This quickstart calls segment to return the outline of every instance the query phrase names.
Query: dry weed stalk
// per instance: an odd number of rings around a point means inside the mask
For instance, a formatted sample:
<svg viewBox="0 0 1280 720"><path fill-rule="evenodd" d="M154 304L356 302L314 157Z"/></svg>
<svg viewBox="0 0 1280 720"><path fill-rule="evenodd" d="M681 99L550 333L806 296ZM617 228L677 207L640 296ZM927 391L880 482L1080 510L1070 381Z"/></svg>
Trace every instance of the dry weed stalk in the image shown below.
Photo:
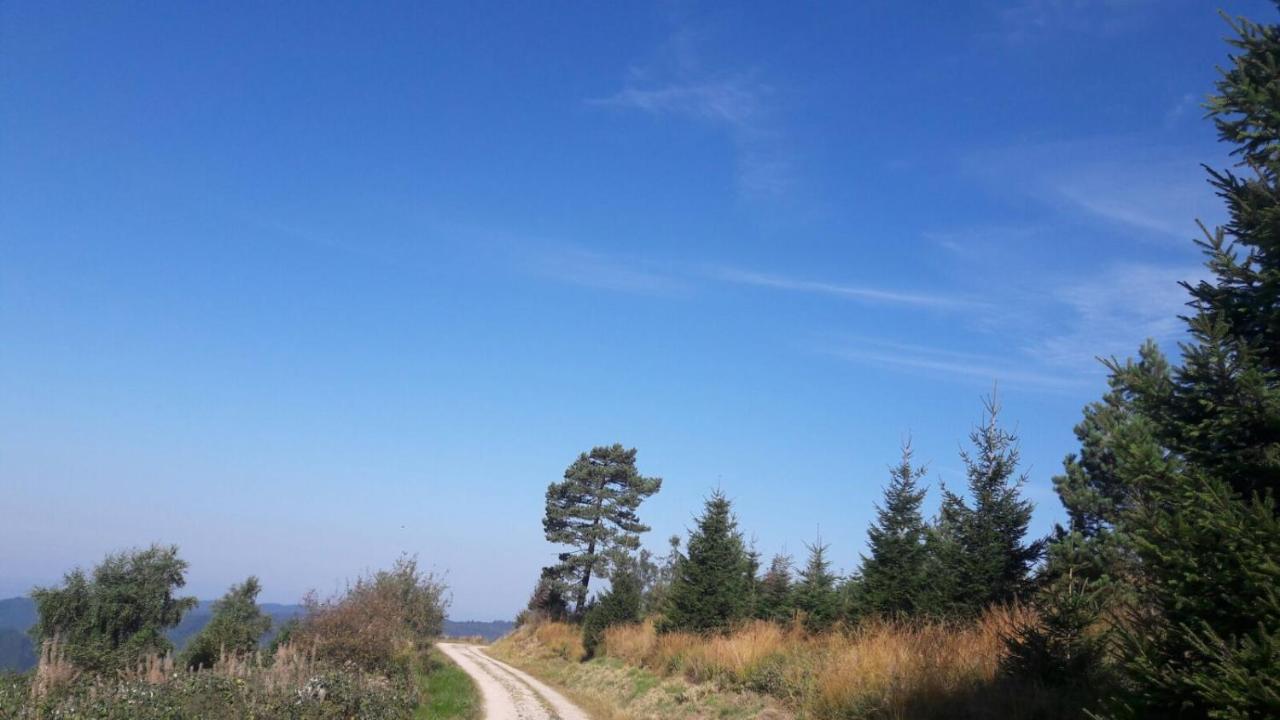
<svg viewBox="0 0 1280 720"><path fill-rule="evenodd" d="M46 696L59 687L73 681L80 673L67 657L65 648L59 636L53 638L43 643L31 689L33 697L38 699Z"/></svg>

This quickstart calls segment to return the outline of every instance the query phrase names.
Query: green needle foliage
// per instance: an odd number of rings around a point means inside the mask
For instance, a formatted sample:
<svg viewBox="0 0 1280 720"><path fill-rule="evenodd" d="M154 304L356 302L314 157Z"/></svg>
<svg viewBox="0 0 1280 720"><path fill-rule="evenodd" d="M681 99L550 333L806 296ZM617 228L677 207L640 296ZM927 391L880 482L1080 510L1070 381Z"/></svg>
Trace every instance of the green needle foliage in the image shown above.
<svg viewBox="0 0 1280 720"><path fill-rule="evenodd" d="M543 525L547 541L574 548L559 555L560 564L544 572L544 579L563 584L562 595L573 598L575 615L580 615L586 603L591 577L604 577L608 571L607 555L614 550L636 550L639 546L639 534L650 529L639 520L636 510L644 500L660 490L662 479L641 476L636 468L636 450L616 444L606 447L595 447L588 453L583 453L566 470L562 481L549 486L546 495L546 508Z"/></svg>
<svg viewBox="0 0 1280 720"><path fill-rule="evenodd" d="M1043 552L1043 542L1026 543L1025 539L1032 512L1032 504L1020 495L1027 476L1017 473L1019 458L1016 437L998 424L999 406L994 396L986 401L984 422L970 434L973 452L961 452L967 471L970 502L943 487L943 498L938 520L925 544L930 556L927 564L933 586L926 602L932 612L945 615L976 615L991 605L1010 602L1028 590L1030 570Z"/></svg>
<svg viewBox="0 0 1280 720"><path fill-rule="evenodd" d="M637 572L636 559L630 559L616 563L614 572L611 576L611 587L594 602L586 613L583 624L583 643L585 651L585 660L594 657L606 629L614 625L637 622L641 617L642 593L642 582Z"/></svg>
<svg viewBox="0 0 1280 720"><path fill-rule="evenodd" d="M799 571L800 579L795 588L794 597L795 608L803 614L805 628L811 632L819 632L830 628L839 617L841 609L841 598L837 588L838 578L830 570L831 564L827 557L828 545L823 543L820 538L813 544L808 546L809 554L805 567Z"/></svg>
<svg viewBox="0 0 1280 720"><path fill-rule="evenodd" d="M32 594L40 617L32 633L37 642L58 641L69 660L81 669L96 672L110 672L131 666L144 657L169 652L173 646L163 633L178 624L185 613L197 604L195 597L175 597L176 591L184 586L187 563L178 556L178 547L153 545L147 549L110 554L88 575L80 568L67 573L61 588L43 587L34 590Z"/></svg>
<svg viewBox="0 0 1280 720"><path fill-rule="evenodd" d="M1181 365L1172 365L1152 341L1142 346L1137 361L1109 362L1111 390L1101 403L1090 405L1077 432L1083 446L1079 457L1071 456L1057 486L1071 519L1071 530L1061 532L1050 553L1050 570L1058 574L1080 572L1116 585L1119 690L1108 704L1114 717L1259 718L1280 716L1280 532L1275 500L1280 478L1280 26L1233 20L1235 51L1207 106L1223 141L1233 144L1237 170L1209 171L1210 181L1226 204L1230 220L1200 241L1211 277L1188 287L1192 312L1186 319L1189 340L1181 345Z"/></svg>
<svg viewBox="0 0 1280 720"><path fill-rule="evenodd" d="M719 490L706 500L705 508L689 538L685 554L678 563L668 598L665 616L659 626L659 631L723 632L748 615L750 594L753 583L749 557L729 500Z"/></svg>
<svg viewBox="0 0 1280 720"><path fill-rule="evenodd" d="M903 448L900 463L892 469L890 483L885 489L883 503L877 506L877 520L868 530L870 556L863 556L859 594L860 611L885 616L912 616L922 609L926 578L926 551L925 544L926 526L920 509L927 490L917 485L926 472L924 467L912 465L912 449L908 442Z"/></svg>
<svg viewBox="0 0 1280 720"><path fill-rule="evenodd" d="M258 608L256 600L262 588L256 577L251 576L242 583L231 587L227 594L214 603L212 618L190 642L180 656L181 667L191 668L212 667L223 656L240 657L257 649L259 640L271 627L272 619Z"/></svg>
<svg viewBox="0 0 1280 720"><path fill-rule="evenodd" d="M1007 641L1008 653L1002 661L1002 670L1005 674L1034 681L1047 686L1074 685L1081 689L1090 687L1101 681L1108 638L1099 623L1103 610L1102 594L1086 580L1077 579L1068 574L1037 595L1035 604L1039 614L1038 621L1019 628Z"/></svg>
<svg viewBox="0 0 1280 720"><path fill-rule="evenodd" d="M759 582L756 598L755 618L777 622L787 622L795 615L795 596L792 577L792 558L784 554L777 554L772 558L769 568Z"/></svg>

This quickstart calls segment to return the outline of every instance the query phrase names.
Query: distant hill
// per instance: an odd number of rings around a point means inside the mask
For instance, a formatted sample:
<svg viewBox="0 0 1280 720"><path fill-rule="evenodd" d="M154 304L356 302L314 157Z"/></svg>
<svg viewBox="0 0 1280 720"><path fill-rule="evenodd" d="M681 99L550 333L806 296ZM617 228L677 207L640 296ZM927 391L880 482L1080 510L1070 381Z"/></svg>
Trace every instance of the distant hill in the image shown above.
<svg viewBox="0 0 1280 720"><path fill-rule="evenodd" d="M8 599L0 599L0 629L8 628L25 632L36 623L37 615L34 603L29 597L16 597Z"/></svg>
<svg viewBox="0 0 1280 720"><path fill-rule="evenodd" d="M0 672L9 671L24 671L35 666L37 659L33 643L26 633L10 628L2 628L0 632Z"/></svg>
<svg viewBox="0 0 1280 720"><path fill-rule="evenodd" d="M37 659L34 646L27 632L37 622L35 603L27 596L0 600L0 671L10 670L22 672L34 667ZM514 623L506 621L463 621L445 620L444 635L451 637L480 636L491 642L513 630ZM201 601L196 608L187 613L179 624L165 634L180 650L212 617L212 601ZM264 603L259 606L274 620L272 628L262 640L267 642L284 623L304 612L304 606L272 603Z"/></svg>
<svg viewBox="0 0 1280 720"><path fill-rule="evenodd" d="M482 621L457 621L445 619L443 631L446 637L470 637L479 636L491 642L511 632L515 626L514 622L498 620L486 622Z"/></svg>

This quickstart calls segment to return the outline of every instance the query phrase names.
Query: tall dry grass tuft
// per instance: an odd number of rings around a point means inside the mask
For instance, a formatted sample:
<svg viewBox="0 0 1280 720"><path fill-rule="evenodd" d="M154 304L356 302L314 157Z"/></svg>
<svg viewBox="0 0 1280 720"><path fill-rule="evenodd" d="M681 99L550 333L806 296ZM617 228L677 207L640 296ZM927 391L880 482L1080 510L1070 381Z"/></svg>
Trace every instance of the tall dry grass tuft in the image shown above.
<svg viewBox="0 0 1280 720"><path fill-rule="evenodd" d="M31 687L32 696L37 699L47 696L60 687L70 683L78 677L79 671L68 658L63 644L60 638L55 636L52 640L45 641L42 645L40 654Z"/></svg>
<svg viewBox="0 0 1280 720"><path fill-rule="evenodd" d="M120 670L117 674L118 678L126 682L140 682L150 684L159 684L164 682L174 674L174 657L170 652L159 655L141 656L132 667Z"/></svg>
<svg viewBox="0 0 1280 720"><path fill-rule="evenodd" d="M537 642L550 650L556 655L565 659L575 661L581 660L585 655L585 649L583 645L581 629L577 626L557 621L548 621L533 626L532 633Z"/></svg>
<svg viewBox="0 0 1280 720"><path fill-rule="evenodd" d="M993 609L976 622L964 623L871 621L846 629L812 636L796 625L786 628L767 622L749 622L728 635L707 637L684 633L655 634L652 623L609 628L604 635L603 654L666 674L680 674L695 682L714 682L726 687L767 693L814 718L990 718L1021 717L1062 718L1079 716L1069 703L1059 703L1042 688L1022 685L1001 677L998 667L1005 652L1004 638L1016 627L1036 621L1031 609L1017 606Z"/></svg>

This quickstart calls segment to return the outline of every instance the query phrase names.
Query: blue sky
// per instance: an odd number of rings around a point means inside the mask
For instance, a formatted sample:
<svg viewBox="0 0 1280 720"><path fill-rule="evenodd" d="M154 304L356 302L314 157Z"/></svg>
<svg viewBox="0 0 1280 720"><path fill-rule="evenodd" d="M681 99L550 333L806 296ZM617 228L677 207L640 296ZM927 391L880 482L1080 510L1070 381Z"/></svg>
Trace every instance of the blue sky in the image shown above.
<svg viewBox="0 0 1280 720"><path fill-rule="evenodd" d="M1038 534L1062 517L1050 480L1073 445L1071 427L1105 383L1095 355L1130 354L1145 337L1176 342L1181 280L1200 276L1194 219L1222 219L1199 164L1227 162L1200 105L1228 51L1214 3L1024 0L1019 2L818 4L428 3L3 3L0 19L0 596L17 594L114 549L160 541L181 544L193 593L212 598L250 572L263 577L265 600L292 601L412 551L450 579L457 617L511 617L556 549L541 540L542 493L582 449L617 441L638 447L641 470L665 478L663 491L642 508L654 550L687 527L709 489L724 488L762 553L799 552L820 532L840 567L854 569L889 465L909 433L936 486L964 482L958 451L996 380L1009 424L1019 430ZM1221 2L1227 11L1274 21L1270 2Z"/></svg>

